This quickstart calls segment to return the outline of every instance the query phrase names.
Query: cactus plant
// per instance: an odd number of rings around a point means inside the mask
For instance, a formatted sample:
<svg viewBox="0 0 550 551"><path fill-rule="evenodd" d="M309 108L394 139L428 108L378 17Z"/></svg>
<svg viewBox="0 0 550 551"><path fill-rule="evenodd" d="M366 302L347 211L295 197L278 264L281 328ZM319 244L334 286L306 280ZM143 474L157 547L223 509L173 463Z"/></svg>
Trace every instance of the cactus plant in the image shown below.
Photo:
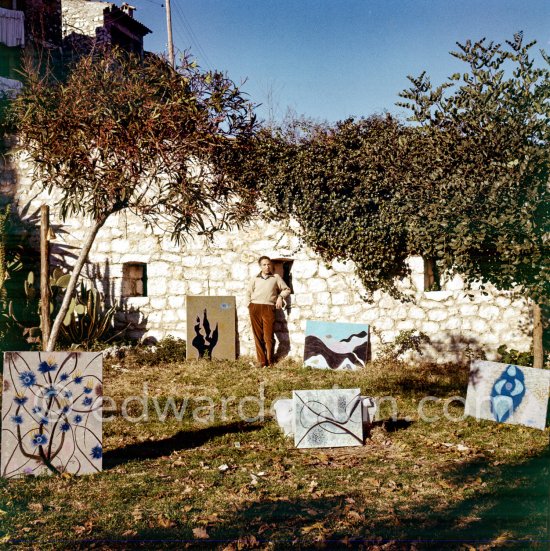
<svg viewBox="0 0 550 551"><path fill-rule="evenodd" d="M2 258L6 259L2 228L9 209L5 215L0 214L0 339L8 348L27 348L29 344L38 344L41 338L39 292L35 285L35 274L30 270L22 282L11 279L10 293L1 291L3 282L9 278L8 273L15 271L21 274L22 262L2 262ZM116 306L106 307L99 292L94 288L89 289L82 283L79 290L71 300L69 310L64 320L61 335L66 344L77 345L89 348L94 342L104 339L111 328ZM59 303L68 285L70 274L66 274L57 266L50 275L49 282L51 290L50 315L55 315Z"/></svg>
<svg viewBox="0 0 550 551"><path fill-rule="evenodd" d="M7 205L4 212L0 213L0 302L5 302L6 298L6 292L4 287L4 283L7 278L8 273L7 271L6 248L7 226L10 209L9 205Z"/></svg>
<svg viewBox="0 0 550 551"><path fill-rule="evenodd" d="M13 297L5 302L0 314L0 331L2 338L12 347L24 347L29 344L35 344L40 342L41 331L39 325L38 307L39 295L37 290L34 286L34 272L28 272L27 276L23 282L23 292L19 291L19 296Z"/></svg>
<svg viewBox="0 0 550 551"><path fill-rule="evenodd" d="M22 239L22 234L16 232L10 222L11 208L8 204L0 213L0 342L2 350L15 349L25 349L30 344L38 342L40 334L39 321L37 313L38 301L38 293L34 285L34 272L28 272L22 281L25 254L27 250Z"/></svg>
<svg viewBox="0 0 550 551"><path fill-rule="evenodd" d="M68 312L64 319L61 331L61 335L64 341L89 348L94 342L104 339L112 326L112 320L116 309L116 305L107 308L104 303L100 294L94 287L88 289L83 282L81 284L80 289L71 301Z"/></svg>

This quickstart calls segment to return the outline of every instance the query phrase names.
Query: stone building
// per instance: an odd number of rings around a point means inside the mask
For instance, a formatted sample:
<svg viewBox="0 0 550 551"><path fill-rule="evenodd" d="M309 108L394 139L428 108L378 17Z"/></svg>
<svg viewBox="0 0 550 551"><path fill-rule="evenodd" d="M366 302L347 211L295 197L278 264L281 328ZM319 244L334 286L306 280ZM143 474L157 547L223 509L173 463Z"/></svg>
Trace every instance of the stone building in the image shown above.
<svg viewBox="0 0 550 551"><path fill-rule="evenodd" d="M95 45L112 44L139 55L144 54L143 41L144 36L151 32L147 27L134 18L134 8L126 3L122 4L120 8L112 2L88 0L62 0L62 28L63 40L65 48L80 51L87 51Z"/></svg>
<svg viewBox="0 0 550 551"><path fill-rule="evenodd" d="M130 335L136 338L162 338L167 335L186 338L186 295L236 296L238 339L241 355L253 354L254 347L245 300L245 288L250 277L258 273L257 258L265 253L274 259L276 269L290 284L293 290L286 310L278 313L276 332L279 356L302 357L306 320L317 320L365 323L370 324L372 356L376 355L381 343L392 342L400 331L419 330L430 336L431 344L427 350L428 357L443 360L461 360L470 353L485 352L488 358L495 358L498 345L505 344L523 351L529 349L531 328L530 309L526 301L510 292L489 291L487 295L478 290L466 292L460 278L440 282L440 290L431 292L435 278L422 258L414 257L409 260L412 275L398 284L411 301L401 302L378 290L374 295L372 304L362 300L363 288L354 273L353 265L336 262L329 268L295 235L294 229L258 220L242 230L219 232L211 243L195 236L182 245L176 246L160 228L150 231L133 215L123 213L111 217L100 231L84 271L84 276L94 281L110 303L116 301L120 304L119 322L131 322ZM17 198L20 207L32 212L45 202L52 207L52 221L57 237L52 244L53 253L79 247L86 233L86 225L82 219L69 219L62 225L52 198L31 189L30 163L21 159L16 164Z"/></svg>
<svg viewBox="0 0 550 551"><path fill-rule="evenodd" d="M31 45L37 48L44 49L50 53L59 51L61 44L61 0L0 0L0 91L10 96L14 95L22 86L19 73L21 68L23 48L27 45Z"/></svg>
<svg viewBox="0 0 550 551"><path fill-rule="evenodd" d="M244 230L219 232L211 243L197 237L191 237L185 245L177 246L158 228L153 231L147 230L140 219L123 213L109 219L98 235L83 275L93 281L108 302L120 304L119 323L131 323L129 334L135 338L162 338L167 335L186 338L186 295L231 295L236 297L238 340L241 354L253 354L254 346L245 301L245 289L249 278L258 272L257 258L265 254L274 259L276 269L287 281L293 290L286 310L278 313L276 329L279 356L302 357L306 320L316 320L367 323L371 326L371 350L374 357L383 343L392 342L401 331L416 330L424 332L431 340L427 355L440 360L463 360L466 354L484 351L489 359L495 358L497 346L504 344L522 350L529 350L532 326L528 302L512 293L490 290L487 295L478 290L467 292L460 278L439 281L430 264L417 256L410 259L411 276L398 284L410 300L401 302L380 291L376 292L371 303L363 301L364 290L355 275L353 265L335 262L329 268L307 247L301 243L293 228L257 220ZM109 40L138 53L143 52L143 37L149 30L134 19L131 7L119 8L112 3L82 0L63 0L63 35L65 43L84 37L89 42ZM52 208L52 221L57 237L52 246L54 261L58 252L78 249L86 233L86 222L79 219L69 219L63 225L55 208L55 199L31 188L31 164L21 154L8 166L0 167L0 194L15 197L20 211L33 213L44 202ZM58 256L58 262L73 262L70 255Z"/></svg>
<svg viewBox="0 0 550 551"><path fill-rule="evenodd" d="M88 0L0 0L0 92L12 97L21 87L20 76L23 48L30 43L38 52L45 49L55 62L62 63L70 54L90 51L95 46L108 44L115 45L141 56L144 52L143 43L144 36L151 32L148 28L134 18L135 8L125 3L120 8L111 2Z"/></svg>

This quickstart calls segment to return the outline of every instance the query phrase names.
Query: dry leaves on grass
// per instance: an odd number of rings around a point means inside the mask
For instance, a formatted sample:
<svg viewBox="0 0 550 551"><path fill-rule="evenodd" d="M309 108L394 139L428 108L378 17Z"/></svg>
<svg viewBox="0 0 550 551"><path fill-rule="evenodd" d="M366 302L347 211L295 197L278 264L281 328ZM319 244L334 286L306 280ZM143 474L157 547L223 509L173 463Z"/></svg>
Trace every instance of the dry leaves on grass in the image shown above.
<svg viewBox="0 0 550 551"><path fill-rule="evenodd" d="M346 515L347 519L352 521L355 522L360 522L364 521L364 516L355 511L351 510L346 513Z"/></svg>
<svg viewBox="0 0 550 551"><path fill-rule="evenodd" d="M325 523L323 521L319 522L313 522L315 523L308 525L310 526L304 526L301 531L303 535L309 534L312 532L320 532L318 533L323 534L327 531L325 527Z"/></svg>
<svg viewBox="0 0 550 551"><path fill-rule="evenodd" d="M91 521L87 521L83 525L75 526L73 529L76 535L83 536L81 535L86 535L90 534L93 528L93 522Z"/></svg>
<svg viewBox="0 0 550 551"><path fill-rule="evenodd" d="M199 539L207 539L210 537L205 528L203 527L197 527L192 530L192 531L194 538Z"/></svg>
<svg viewBox="0 0 550 551"><path fill-rule="evenodd" d="M260 543L253 534L249 536L244 536L235 541L232 542L223 549L223 551L240 551L246 549L257 548L260 544Z"/></svg>
<svg viewBox="0 0 550 551"><path fill-rule="evenodd" d="M164 515L161 514L157 516L156 522L156 526L167 529L175 526L175 523L171 520L164 516Z"/></svg>

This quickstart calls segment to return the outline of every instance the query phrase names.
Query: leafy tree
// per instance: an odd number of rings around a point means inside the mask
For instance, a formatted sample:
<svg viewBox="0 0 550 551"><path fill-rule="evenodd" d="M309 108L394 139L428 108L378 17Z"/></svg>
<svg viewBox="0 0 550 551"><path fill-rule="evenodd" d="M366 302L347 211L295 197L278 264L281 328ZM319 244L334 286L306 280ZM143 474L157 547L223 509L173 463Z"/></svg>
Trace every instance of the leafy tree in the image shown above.
<svg viewBox="0 0 550 551"><path fill-rule="evenodd" d="M350 119L331 126L298 121L281 128L265 129L256 142L256 153L243 160L242 173L245 180L258 179L268 213L277 219L296 218L304 241L329 262L336 260L353 260L359 277L369 293L381 288L399 297L395 281L407 273L406 258L413 253L436 260L441 272L461 274L467 284L490 282L500 289L518 289L544 305L549 295L550 267L548 249L549 226L548 149L549 71L535 67L529 51L533 44L523 45L521 34L506 45L467 42L455 56L469 64L467 73L453 75L448 82L434 89L425 74L411 80L412 88L402 93L415 124L406 125L390 116L356 120ZM543 342L540 331L535 342ZM542 350L536 354L540 366Z"/></svg>
<svg viewBox="0 0 550 551"><path fill-rule="evenodd" d="M34 182L59 196L61 217L86 215L91 219L88 235L84 241L62 304L53 324L46 350L53 350L82 268L97 234L109 216L126 209L140 217L149 226L160 224L178 242L194 230L209 236L218 229L243 222L255 209L254 189L245 188L230 176L227 150L238 150L254 134L256 123L250 106L236 86L221 73L201 71L186 57L175 71L157 56L149 56L143 61L132 55L115 50L81 58L70 71L66 81L54 80L50 71L44 77L29 62L25 66L26 87L12 105L20 143L34 161Z"/></svg>
<svg viewBox="0 0 550 551"><path fill-rule="evenodd" d="M401 95L407 101L401 104L413 110L411 120L420 125L419 132L426 136L432 146L426 149L432 157L424 156L426 175L437 182L420 202L432 210L433 216L427 216L423 232L428 245L424 251L437 260L442 269L462 274L469 284L475 281L490 282L500 289L519 288L534 301L535 343L535 366L542 367L543 360L541 311L537 303L547 306L550 293L550 221L548 176L549 172L550 85L549 58L541 51L546 68L537 68L530 51L535 43L523 44L523 33L518 33L504 45L482 40L458 45L460 50L451 54L468 64L468 72L453 75L445 84L434 88L425 74L411 79L412 87Z"/></svg>

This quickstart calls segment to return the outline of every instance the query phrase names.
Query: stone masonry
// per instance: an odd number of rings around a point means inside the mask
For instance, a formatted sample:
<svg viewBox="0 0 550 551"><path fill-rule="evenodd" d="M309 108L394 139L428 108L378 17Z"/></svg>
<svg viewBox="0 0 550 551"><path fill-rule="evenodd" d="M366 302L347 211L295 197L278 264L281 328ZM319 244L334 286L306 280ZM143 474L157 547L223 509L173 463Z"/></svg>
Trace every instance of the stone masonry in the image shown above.
<svg viewBox="0 0 550 551"><path fill-rule="evenodd" d="M120 302L119 320L132 322L131 334L136 338L162 338L167 335L186 338L186 295L232 295L236 297L238 320L237 324L241 355L253 355L254 347L244 296L248 279L259 272L257 260L263 253L274 258L292 260L292 277L294 292L290 297L288 310L279 313L276 332L281 356L302 357L306 319L368 323L372 329L371 341L373 358L382 343L392 342L401 330L421 330L433 341L427 356L439 360L462 360L468 347L473 353L483 349L489 359L495 359L497 347L502 344L521 350L529 350L532 324L528 302L512 293L490 290L486 296L478 290L472 290L470 299L459 277L443 283L441 291L424 292L424 262L419 256L410 258L411 277L399 283L411 300L403 303L378 290L371 304L362 300L363 291L351 263L334 262L329 268L294 235L293 228L257 221L244 230L220 232L211 243L194 236L178 247L157 227L152 233L133 215L123 213L109 219L99 233L84 272L110 300ZM53 198L31 190L30 163L20 159L15 163L20 210L30 201L32 212L44 203L50 204L52 221L58 237L52 244L54 255L63 244L78 248L86 233L86 221L71 218L61 225ZM147 296L122 297L124 266L146 265ZM66 256L65 261L74 262Z"/></svg>
<svg viewBox="0 0 550 551"><path fill-rule="evenodd" d="M84 2L80 0L63 0L62 5L62 32L64 37L73 33L96 38L98 30L103 28L104 20L104 9L111 6L111 4L96 1Z"/></svg>
<svg viewBox="0 0 550 551"><path fill-rule="evenodd" d="M101 0L62 0L62 33L65 45L78 50L87 51L95 45L115 44L139 55L143 55L143 37L151 31L132 17L134 8L126 4L120 9L114 3Z"/></svg>

